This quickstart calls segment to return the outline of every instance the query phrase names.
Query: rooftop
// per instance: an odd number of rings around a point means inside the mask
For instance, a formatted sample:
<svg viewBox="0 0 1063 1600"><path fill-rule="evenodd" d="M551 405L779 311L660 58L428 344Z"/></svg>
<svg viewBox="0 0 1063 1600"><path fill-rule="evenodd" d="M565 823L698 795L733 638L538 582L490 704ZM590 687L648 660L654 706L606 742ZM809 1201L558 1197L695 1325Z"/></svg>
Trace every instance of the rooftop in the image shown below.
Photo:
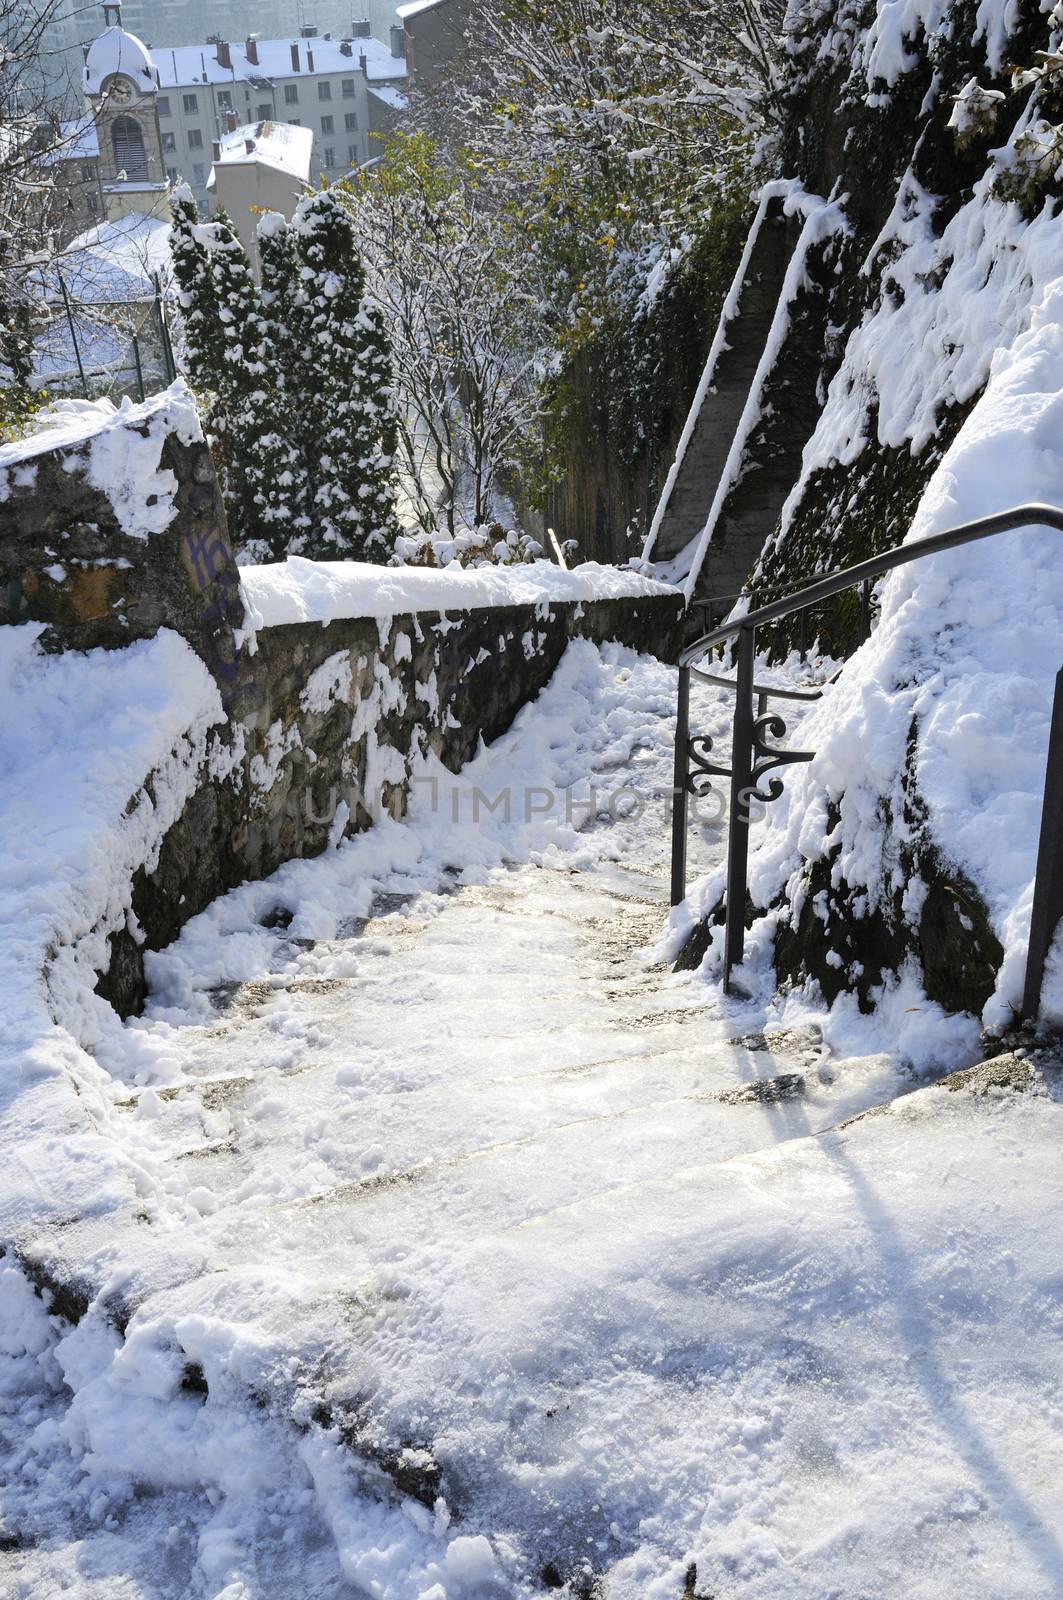
<svg viewBox="0 0 1063 1600"><path fill-rule="evenodd" d="M360 61L364 55L369 82L403 81L407 74L405 59L395 56L388 45L373 38L346 39L318 37L266 40L161 48L154 53L162 89L206 84L223 86L233 83L343 73L352 74L360 70ZM293 69L293 49L300 64ZM247 54L249 42L257 60ZM227 52L231 66L221 64Z"/></svg>
<svg viewBox="0 0 1063 1600"><path fill-rule="evenodd" d="M260 164L289 175L303 183L309 183L312 156L313 132L310 128L298 127L272 121L263 121L237 128L222 139L220 155L216 156L207 188L213 185L216 170L219 165L236 166Z"/></svg>
<svg viewBox="0 0 1063 1600"><path fill-rule="evenodd" d="M151 93L156 85L155 65L148 47L137 37L117 25L106 30L93 41L87 52L84 79L84 88L88 94L100 94L111 77L119 73L133 81L142 92Z"/></svg>
<svg viewBox="0 0 1063 1600"><path fill-rule="evenodd" d="M397 14L403 21L416 16L424 12L436 9L449 3L449 0L412 0L412 2L398 7Z"/></svg>

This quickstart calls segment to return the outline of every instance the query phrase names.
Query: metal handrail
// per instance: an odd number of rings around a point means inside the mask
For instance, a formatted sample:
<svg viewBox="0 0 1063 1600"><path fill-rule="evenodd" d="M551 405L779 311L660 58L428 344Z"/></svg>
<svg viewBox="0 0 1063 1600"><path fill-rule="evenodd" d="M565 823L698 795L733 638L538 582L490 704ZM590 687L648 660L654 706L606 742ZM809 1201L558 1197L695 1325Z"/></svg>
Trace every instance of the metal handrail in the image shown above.
<svg viewBox="0 0 1063 1600"><path fill-rule="evenodd" d="M671 898L673 906L685 900L688 797L703 793L706 777L721 776L731 778L725 920L724 988L731 993L733 969L743 961L744 951L750 810L754 800L768 804L782 796L783 784L775 776L764 791L760 781L775 768L814 759L814 752L790 751L775 743L786 735L786 722L766 706L770 697L796 699L798 693L754 684L756 630L860 585L869 617L870 584L880 576L910 562L1019 528L1046 526L1063 533L1063 508L1031 503L958 526L940 534L901 545L817 581L716 628L694 641L680 655L673 799ZM1055 929L1063 913L1063 666L1056 678L1022 1010L1023 1020L1034 1020L1039 1012L1045 962ZM709 736L689 736L690 673L736 692L730 768L719 766L707 759L714 743ZM715 677L692 665L715 646L737 640L735 681Z"/></svg>
<svg viewBox="0 0 1063 1600"><path fill-rule="evenodd" d="M822 698L822 689L804 690L797 690L780 687L753 684L753 692L760 699L776 698L799 702L815 702ZM698 679L711 685L733 691L738 687L735 680L708 673L692 666L691 670Z"/></svg>

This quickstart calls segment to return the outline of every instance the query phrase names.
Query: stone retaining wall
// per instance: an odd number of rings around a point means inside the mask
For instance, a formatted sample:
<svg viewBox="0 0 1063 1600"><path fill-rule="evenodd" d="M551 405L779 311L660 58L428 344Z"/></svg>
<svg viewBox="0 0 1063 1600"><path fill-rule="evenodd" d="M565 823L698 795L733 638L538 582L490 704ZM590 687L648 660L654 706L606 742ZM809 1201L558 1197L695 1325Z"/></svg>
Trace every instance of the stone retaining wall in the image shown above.
<svg viewBox="0 0 1063 1600"><path fill-rule="evenodd" d="M111 959L98 988L123 1016L138 1011L144 998L143 952L164 946L217 895L247 879L262 878L290 858L316 854L339 837L405 811L412 761L429 750L452 772L502 732L547 683L571 639L614 640L661 655L677 648L681 600L668 596L515 605L270 627L250 634L209 451L166 413L165 399L84 438L45 449L13 467L0 459L0 622L38 621L46 650L116 648L168 626L183 637L212 673L226 707L191 800L132 882L132 921L107 932ZM138 513L98 486L100 460L120 456L132 434L135 449L151 456L147 500ZM136 524L165 502L173 507L169 523L145 535ZM129 809L153 793L154 775L146 773L142 791L129 797Z"/></svg>

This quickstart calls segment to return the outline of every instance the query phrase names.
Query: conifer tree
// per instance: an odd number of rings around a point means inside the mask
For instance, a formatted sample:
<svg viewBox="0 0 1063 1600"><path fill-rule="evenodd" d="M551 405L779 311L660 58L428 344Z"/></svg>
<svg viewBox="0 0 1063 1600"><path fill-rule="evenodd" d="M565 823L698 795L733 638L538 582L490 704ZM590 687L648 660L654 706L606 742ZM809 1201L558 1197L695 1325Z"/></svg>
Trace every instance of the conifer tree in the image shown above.
<svg viewBox="0 0 1063 1600"><path fill-rule="evenodd" d="M255 560L273 555L272 541L263 535L258 512L258 465L262 436L269 428L266 412L271 373L259 292L246 251L228 215L220 208L200 230L207 242L213 298L221 334L220 366L216 379L218 399L213 422L226 477L225 487L231 534L245 555Z"/></svg>
<svg viewBox="0 0 1063 1600"><path fill-rule="evenodd" d="M299 266L292 229L280 213L265 213L257 228L257 244L260 272L260 318L262 345L269 377L260 397L257 446L248 465L248 486L253 499L257 533L267 544L273 559L283 559L295 536L305 537L311 528L308 462L311 442L301 410L302 387L296 329Z"/></svg>
<svg viewBox="0 0 1063 1600"><path fill-rule="evenodd" d="M184 327L187 370L193 385L201 391L212 392L217 389L224 353L224 340L211 268L210 251L191 188L180 184L171 196L172 219L170 245Z"/></svg>
<svg viewBox="0 0 1063 1600"><path fill-rule="evenodd" d="M302 373L300 402L313 446L309 469L312 491L311 526L294 547L311 556L387 560L397 532L389 445L393 437L388 349L382 322L365 296L365 280L350 214L336 193L327 189L301 200L293 224L301 266L296 327L301 344L297 364Z"/></svg>

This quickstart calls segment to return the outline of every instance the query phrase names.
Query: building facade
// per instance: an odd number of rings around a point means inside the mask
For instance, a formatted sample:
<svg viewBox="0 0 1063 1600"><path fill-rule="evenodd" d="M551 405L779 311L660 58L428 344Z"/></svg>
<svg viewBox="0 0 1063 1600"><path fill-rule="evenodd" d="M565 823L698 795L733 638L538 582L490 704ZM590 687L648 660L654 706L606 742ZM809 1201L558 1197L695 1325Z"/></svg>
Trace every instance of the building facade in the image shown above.
<svg viewBox="0 0 1063 1600"><path fill-rule="evenodd" d="M364 33L339 39L306 34L296 38L265 40L252 35L236 43L215 38L204 45L166 48L153 52L159 83L158 111L165 173L171 184L181 179L189 183L204 210L209 209L208 183L214 142L238 125L272 122L308 129L312 135L311 179L336 179L368 161L377 151L373 135L393 127L402 108L407 74L402 31L398 28L388 45Z"/></svg>
<svg viewBox="0 0 1063 1600"><path fill-rule="evenodd" d="M353 35L367 23L370 36L389 43L391 28L400 20L392 0L227 0L221 8L211 0L123 0L121 20L130 33L143 40L153 52L167 47L196 45L218 31L220 21L228 37L243 38L253 31L267 39L298 38L304 28L337 39ZM85 51L100 32L102 14L106 7L90 5L59 6L43 32L41 68L51 98L75 116L81 94L81 80Z"/></svg>

